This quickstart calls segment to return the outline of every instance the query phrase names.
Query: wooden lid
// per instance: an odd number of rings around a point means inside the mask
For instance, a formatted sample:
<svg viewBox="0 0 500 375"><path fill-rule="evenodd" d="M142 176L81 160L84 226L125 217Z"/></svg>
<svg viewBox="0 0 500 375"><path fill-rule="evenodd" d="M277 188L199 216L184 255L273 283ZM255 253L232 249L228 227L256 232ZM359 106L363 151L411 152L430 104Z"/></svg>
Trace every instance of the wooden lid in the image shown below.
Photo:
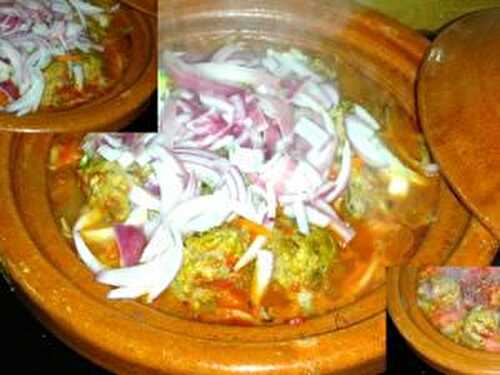
<svg viewBox="0 0 500 375"><path fill-rule="evenodd" d="M441 167L443 173L463 201L493 233L496 237L500 238L500 41L500 7L473 13L460 19L444 31L433 43L428 52L420 72L418 87L418 101L421 123L433 155Z"/></svg>

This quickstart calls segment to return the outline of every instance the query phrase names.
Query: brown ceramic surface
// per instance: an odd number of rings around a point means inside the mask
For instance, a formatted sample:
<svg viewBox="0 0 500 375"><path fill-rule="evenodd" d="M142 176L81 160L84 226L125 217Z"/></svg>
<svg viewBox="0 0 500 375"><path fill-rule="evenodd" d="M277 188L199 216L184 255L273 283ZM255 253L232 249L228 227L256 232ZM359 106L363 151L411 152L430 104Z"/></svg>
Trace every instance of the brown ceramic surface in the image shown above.
<svg viewBox="0 0 500 375"><path fill-rule="evenodd" d="M461 19L449 27L434 41L421 70L418 88L418 100L421 122L432 151L447 177L465 203L475 212L483 223L500 239L500 146L500 7L471 14Z"/></svg>
<svg viewBox="0 0 500 375"><path fill-rule="evenodd" d="M157 56L156 52L157 42L155 21L139 12L126 7L122 7L132 26L130 55L128 55L129 65L121 80L115 84L111 90L103 96L72 109L53 112L46 112L42 111L21 117L0 112L0 131L33 132L84 132L117 130L125 127L133 121L141 112L156 87L157 67Z"/></svg>
<svg viewBox="0 0 500 375"><path fill-rule="evenodd" d="M430 323L417 305L416 291L418 268L410 267L393 267L388 272L388 306L391 317L400 332L421 357L433 367L445 373L459 374L492 375L500 374L500 354L471 349L454 343L443 335ZM486 262L475 264L485 266L490 263Z"/></svg>
<svg viewBox="0 0 500 375"><path fill-rule="evenodd" d="M383 371L385 351L385 314L386 298L384 285L360 297L356 302L297 326L246 327L222 326L184 320L135 301L109 301L105 298L107 287L94 282L92 273L82 264L69 244L62 236L54 219L48 202L46 166L52 135L4 135L0 136L0 195L3 201L0 217L0 259L21 294L25 296L39 318L69 345L95 362L115 372L126 374L230 374L250 372L261 374L371 374ZM170 1L162 12L163 42L181 42L182 36L189 35L189 43L204 45L208 41L235 30L251 39L283 42L330 56L337 55L392 97L400 110L399 125L404 129L415 129L415 112L413 91L417 67L427 45L426 40L379 15L358 8L332 7L330 2L316 1L313 5L300 1L192 1ZM439 196L437 217L424 239L425 248L417 250L445 257L454 254L465 234L470 230L469 216L442 182Z"/></svg>
<svg viewBox="0 0 500 375"><path fill-rule="evenodd" d="M169 0L122 0L122 2L133 8L152 16L157 16L158 1L162 1L169 2Z"/></svg>

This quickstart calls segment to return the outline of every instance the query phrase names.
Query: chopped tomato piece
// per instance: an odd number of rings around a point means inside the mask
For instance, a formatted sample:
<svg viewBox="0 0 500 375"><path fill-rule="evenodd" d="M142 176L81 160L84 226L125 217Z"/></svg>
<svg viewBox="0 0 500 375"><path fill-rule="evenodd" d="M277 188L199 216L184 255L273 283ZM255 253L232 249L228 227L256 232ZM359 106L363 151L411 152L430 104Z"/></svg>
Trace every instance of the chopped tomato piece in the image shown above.
<svg viewBox="0 0 500 375"><path fill-rule="evenodd" d="M56 62L57 61L64 62L77 62L82 60L82 58L80 55L74 54L66 54L64 55L60 55L55 57Z"/></svg>
<svg viewBox="0 0 500 375"><path fill-rule="evenodd" d="M244 218L238 217L240 218L235 219L233 223L239 228L249 231L252 236L252 237L256 237L260 235L263 236L267 237L271 237L271 231L264 226L258 224L248 220Z"/></svg>
<svg viewBox="0 0 500 375"><path fill-rule="evenodd" d="M10 100L9 96L4 92L2 91L0 91L0 106L2 107L6 106L9 102Z"/></svg>
<svg viewBox="0 0 500 375"><path fill-rule="evenodd" d="M59 142L51 149L50 156L50 169L56 170L62 167L74 164L79 162L82 156L82 152L79 146L79 143L77 139L71 137L67 137Z"/></svg>

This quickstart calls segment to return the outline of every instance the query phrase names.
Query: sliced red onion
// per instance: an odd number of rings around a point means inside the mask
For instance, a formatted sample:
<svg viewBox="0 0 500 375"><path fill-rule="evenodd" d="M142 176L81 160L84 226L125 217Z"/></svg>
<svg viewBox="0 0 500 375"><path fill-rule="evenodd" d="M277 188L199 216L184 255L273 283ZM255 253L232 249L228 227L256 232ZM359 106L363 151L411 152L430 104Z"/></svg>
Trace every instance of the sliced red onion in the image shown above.
<svg viewBox="0 0 500 375"><path fill-rule="evenodd" d="M174 279L182 265L182 247L178 246L169 248L148 262L130 267L102 271L97 276L97 280L104 284L126 288L130 291L135 290L136 296L143 295L147 295L148 302L154 300L161 292L167 288Z"/></svg>
<svg viewBox="0 0 500 375"><path fill-rule="evenodd" d="M4 82L0 82L0 90L6 94L11 100L15 100L19 98L20 94L18 89L10 79L6 80L2 81Z"/></svg>
<svg viewBox="0 0 500 375"><path fill-rule="evenodd" d="M131 166L135 161L135 156L130 152L126 151L125 150L117 160L118 163L125 169Z"/></svg>
<svg viewBox="0 0 500 375"><path fill-rule="evenodd" d="M95 257L82 238L79 231L75 230L73 234L74 243L79 256L85 264L93 273L97 273L108 268L103 264Z"/></svg>
<svg viewBox="0 0 500 375"><path fill-rule="evenodd" d="M323 180L322 176L308 161L304 160L300 160L297 164L293 172L289 177L285 185L285 189L286 193L294 193L296 194L304 192L313 192L316 188L322 184Z"/></svg>
<svg viewBox="0 0 500 375"><path fill-rule="evenodd" d="M262 109L266 115L274 120L278 124L280 131L281 135L285 137L292 133L294 128L293 119L293 114L292 109L289 104L284 101L268 95L260 95L258 98Z"/></svg>
<svg viewBox="0 0 500 375"><path fill-rule="evenodd" d="M242 46L240 44L236 43L237 44L229 44L224 46L215 52L212 57L211 61L218 63L223 63L227 61L229 59L236 53L242 50Z"/></svg>
<svg viewBox="0 0 500 375"><path fill-rule="evenodd" d="M366 109L359 105L355 104L354 107L354 112L357 117L363 121L367 125L374 130L380 130L380 126L376 120L374 118Z"/></svg>
<svg viewBox="0 0 500 375"><path fill-rule="evenodd" d="M259 176L259 180L263 180L267 185L271 187L275 190L277 194L283 193L287 184L288 180L294 173L297 166L297 162L294 159L287 155L281 155L277 154L268 162L264 166Z"/></svg>
<svg viewBox="0 0 500 375"><path fill-rule="evenodd" d="M243 176L237 167L231 166L227 171L225 175L227 183L233 186L232 191L233 189L234 195L230 197L239 201L245 202L248 198L248 195L245 182Z"/></svg>
<svg viewBox="0 0 500 375"><path fill-rule="evenodd" d="M337 89L331 84L329 83L323 83L319 85L321 86L320 87L325 94L327 95L332 107L336 107L339 104L340 100L340 96Z"/></svg>
<svg viewBox="0 0 500 375"><path fill-rule="evenodd" d="M266 185L266 195L267 206L268 208L267 215L269 219L273 219L276 217L277 205L277 199L276 194L273 188L268 185Z"/></svg>
<svg viewBox="0 0 500 375"><path fill-rule="evenodd" d="M153 210L160 210L161 204L160 200L159 200L147 191L137 185L133 185L129 193L129 197L130 201L140 207L141 207Z"/></svg>
<svg viewBox="0 0 500 375"><path fill-rule="evenodd" d="M192 199L200 194L200 185L199 181L194 174L189 173L185 185L184 189L182 193L182 200Z"/></svg>
<svg viewBox="0 0 500 375"><path fill-rule="evenodd" d="M161 167L165 170L175 174L179 176L184 176L186 173L186 169L179 159L179 156L172 151L166 148L161 145L155 145L151 147L151 155L155 155L161 162Z"/></svg>
<svg viewBox="0 0 500 375"><path fill-rule="evenodd" d="M266 212L262 212L258 210L251 202L246 202L231 200L229 203L229 207L232 212L248 220L256 223L262 225L264 224L264 221Z"/></svg>
<svg viewBox="0 0 500 375"><path fill-rule="evenodd" d="M332 220L332 216L320 210L316 207L312 205L308 204L306 207L307 217L310 222L315 225L324 228L328 226Z"/></svg>
<svg viewBox="0 0 500 375"><path fill-rule="evenodd" d="M114 148L111 147L105 144L103 144L97 149L97 153L101 156L108 161L115 161L119 159L122 155L122 151L118 149Z"/></svg>
<svg viewBox="0 0 500 375"><path fill-rule="evenodd" d="M101 210L96 209L92 209L92 210L86 212L80 216L74 226L73 230L78 232L82 230L83 229L90 227L98 223L102 220L103 214Z"/></svg>
<svg viewBox="0 0 500 375"><path fill-rule="evenodd" d="M169 52L165 52L163 55L163 59L168 72L172 78L179 87L197 92L205 92L227 96L239 93L243 91L243 88L237 86L218 82L212 79L206 78L198 69L183 62L173 54Z"/></svg>
<svg viewBox="0 0 500 375"><path fill-rule="evenodd" d="M340 168L339 172L335 181L335 185L334 189L329 192L325 195L325 199L327 202L331 202L337 199L347 187L351 173L352 155L350 146L348 142L346 142L342 150L342 159Z"/></svg>
<svg viewBox="0 0 500 375"><path fill-rule="evenodd" d="M167 138L170 142L169 146L173 146L173 141L176 133L177 133L179 126L178 127L179 122L176 119L176 111L177 105L176 100L172 99L167 100L165 107L163 107L161 115L161 120L159 124L159 131L167 135Z"/></svg>
<svg viewBox="0 0 500 375"><path fill-rule="evenodd" d="M233 144L234 144L234 137L230 135L225 135L225 136L214 142L209 148L211 151L215 151L228 147Z"/></svg>
<svg viewBox="0 0 500 375"><path fill-rule="evenodd" d="M309 230L308 219L305 206L303 201L297 199L293 203L293 208L294 214L297 224L299 231L304 234L309 234Z"/></svg>
<svg viewBox="0 0 500 375"><path fill-rule="evenodd" d="M9 104L6 109L9 112L17 112L17 116L21 116L26 114L37 110L41 102L42 97L45 86L44 78L41 72L34 69L30 69L30 74L32 78L32 82L31 85L27 91L22 93L22 96L17 100Z"/></svg>
<svg viewBox="0 0 500 375"><path fill-rule="evenodd" d="M228 101L233 105L235 120L238 121L244 121L247 116L245 104L244 100L241 95L233 95L228 98Z"/></svg>
<svg viewBox="0 0 500 375"><path fill-rule="evenodd" d="M375 168L387 168L394 161L394 157L381 140L376 132L366 122L361 120L356 116L348 116L345 121L346 132L349 139L358 154L366 163Z"/></svg>
<svg viewBox="0 0 500 375"><path fill-rule="evenodd" d="M306 117L301 117L297 122L293 131L304 139L312 146L320 148L330 139L330 135L319 126L315 123Z"/></svg>
<svg viewBox="0 0 500 375"><path fill-rule="evenodd" d="M337 214L333 209L331 205L322 200L317 200L313 203L318 209L323 211L331 216L331 221L329 227L339 235L346 243L350 242L355 235L355 230L346 223L341 220Z"/></svg>
<svg viewBox="0 0 500 375"><path fill-rule="evenodd" d="M323 91L322 87L318 83L310 81L306 81L301 88L301 90L312 98L324 108L324 109L329 110L334 104L329 95Z"/></svg>
<svg viewBox="0 0 500 375"><path fill-rule="evenodd" d="M236 146L233 150L229 155L231 164L237 166L242 172L247 173L251 173L259 171L263 164L265 155L263 150L251 148Z"/></svg>
<svg viewBox="0 0 500 375"><path fill-rule="evenodd" d="M206 183L210 186L214 187L220 185L222 180L222 173L218 167L205 161L200 159L200 162L190 161L184 161L184 164L190 173L193 173L197 178Z"/></svg>
<svg viewBox="0 0 500 375"><path fill-rule="evenodd" d="M166 242L161 245L161 248L154 257L148 257L148 260L138 265L105 271L100 273L97 278L99 282L113 286L126 287L137 287L142 286L147 290L152 288L159 278L168 280L174 277L181 265L178 258L182 259L182 243Z"/></svg>
<svg viewBox="0 0 500 375"><path fill-rule="evenodd" d="M119 224L114 226L118 248L120 253L121 265L124 266L130 266L138 264L146 243L146 239L142 230L136 226L130 225Z"/></svg>
<svg viewBox="0 0 500 375"><path fill-rule="evenodd" d="M181 176L172 173L172 169L165 168L165 163L154 163L153 166L156 178L159 184L160 192L160 204L156 209L161 211L162 214L166 214L176 205L183 195L184 187L184 181L185 175Z"/></svg>
<svg viewBox="0 0 500 375"><path fill-rule="evenodd" d="M272 50L268 50L268 55L274 58L279 61L283 68L288 72L293 72L301 78L309 78L314 80L318 82L322 81L322 78L308 67L308 61L307 57L303 55L299 52L295 50L288 52L279 53Z"/></svg>
<svg viewBox="0 0 500 375"><path fill-rule="evenodd" d="M261 301L270 283L271 283L274 265L274 255L271 251L265 250L261 250L257 252L256 259L256 265L252 282L251 295L251 301L254 306L260 306Z"/></svg>
<svg viewBox="0 0 500 375"><path fill-rule="evenodd" d="M148 220L148 210L142 207L135 207L130 213L127 219L124 223L124 224L132 226L140 227L144 227L144 226Z"/></svg>
<svg viewBox="0 0 500 375"><path fill-rule="evenodd" d="M235 110L233 104L224 97L213 95L200 93L199 98L202 104L209 108L213 108L218 111L229 114L231 118L234 117ZM226 122L232 122L231 120Z"/></svg>
<svg viewBox="0 0 500 375"><path fill-rule="evenodd" d="M258 251L262 250L263 247L267 241L267 238L263 236L257 236L242 256L238 260L233 269L236 271L238 271L247 265L254 260L257 256Z"/></svg>
<svg viewBox="0 0 500 375"><path fill-rule="evenodd" d="M330 138L324 146L320 148L314 148L307 152L306 159L308 162L315 166L319 173L326 179L330 174L331 169L334 161L338 141L336 137L334 138Z"/></svg>
<svg viewBox="0 0 500 375"><path fill-rule="evenodd" d="M246 85L256 88L263 86L269 87L276 91L279 89L279 80L272 76L261 71L244 67L229 63L200 63L194 65L193 68L203 76L211 80L227 84Z"/></svg>
<svg viewBox="0 0 500 375"><path fill-rule="evenodd" d="M141 297L143 295L147 294L147 292L144 288L143 286L136 286L134 287L122 287L114 289L108 292L107 297L107 298L112 300L121 299L133 299Z"/></svg>
<svg viewBox="0 0 500 375"><path fill-rule="evenodd" d="M226 196L220 192L216 193L197 197L180 203L171 210L168 215L167 220L173 224L179 231L185 234L196 232L203 232L209 230L222 224L231 213Z"/></svg>

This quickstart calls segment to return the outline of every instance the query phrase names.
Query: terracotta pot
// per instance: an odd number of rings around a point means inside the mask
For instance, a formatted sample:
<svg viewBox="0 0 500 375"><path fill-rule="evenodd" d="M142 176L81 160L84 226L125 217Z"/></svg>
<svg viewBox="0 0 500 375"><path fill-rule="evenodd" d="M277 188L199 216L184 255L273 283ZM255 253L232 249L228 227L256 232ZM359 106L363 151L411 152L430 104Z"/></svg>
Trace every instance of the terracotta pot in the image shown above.
<svg viewBox="0 0 500 375"><path fill-rule="evenodd" d="M262 374L371 374L383 371L385 352L385 315L386 297L384 284L362 296L355 302L297 326L279 325L267 327L237 327L200 323L177 318L155 308L132 301L111 302L105 299L107 287L94 282L92 273L80 262L70 245L62 236L52 215L47 195L47 158L52 139L51 135L4 135L0 136L0 195L4 200L0 214L0 259L21 294L25 296L39 318L70 346L93 361L115 372L130 374L231 374L247 372ZM364 77L360 84L347 86L350 95L362 101L374 99L363 97L363 84L373 85L380 89L378 97L389 99L402 131L415 132L414 84L418 64L427 46L426 40L396 23L367 10L324 1L305 2L297 1L192 1L164 2L160 4L162 43L205 47L219 37L235 31L249 40L290 44L318 53L328 59L338 55L356 75ZM417 253L439 254L439 258L446 258L457 249L470 224L468 215L443 182L437 206L438 215Z"/></svg>
<svg viewBox="0 0 500 375"><path fill-rule="evenodd" d="M156 87L157 63L156 53L157 41L156 35L157 31L155 22L152 18L122 5L122 10L130 22L132 31L130 35L131 43L129 58L129 65L120 81L115 84L111 90L103 96L77 107L71 109L52 112L42 111L20 117L0 112L0 131L33 132L82 132L116 130L126 127L140 114Z"/></svg>
<svg viewBox="0 0 500 375"><path fill-rule="evenodd" d="M388 306L391 317L400 332L419 355L431 366L444 373L461 374L489 375L500 374L500 356L496 353L492 353L471 349L457 344L445 337L430 323L417 305L417 298L416 293L418 268L412 267L393 267L388 272Z"/></svg>

